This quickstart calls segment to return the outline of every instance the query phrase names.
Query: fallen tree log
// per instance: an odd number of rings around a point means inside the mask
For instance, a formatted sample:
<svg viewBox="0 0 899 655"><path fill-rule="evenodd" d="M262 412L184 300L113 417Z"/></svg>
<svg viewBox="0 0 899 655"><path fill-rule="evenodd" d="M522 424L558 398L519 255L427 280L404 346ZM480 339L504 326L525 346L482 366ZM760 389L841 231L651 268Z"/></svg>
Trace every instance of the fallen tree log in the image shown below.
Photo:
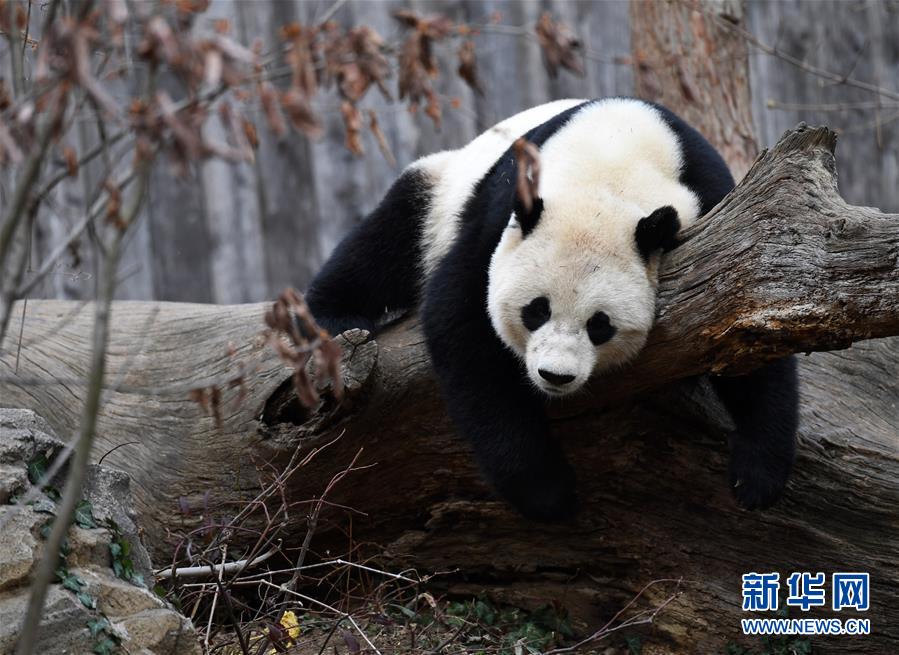
<svg viewBox="0 0 899 655"><path fill-rule="evenodd" d="M659 291L658 323L638 361L615 376L606 376L591 383L592 395L553 405L554 429L577 469L583 511L572 525L529 524L494 499L481 481L465 444L454 435L431 373L420 330L412 317L369 341L352 331L344 348L344 374L348 385L343 403L325 393L321 405L310 412L295 401L288 370L260 338L266 305L208 306L124 302L114 304L106 390L95 455L107 464L128 471L150 549L159 563L171 557L172 542L166 530L201 520L178 515L179 502L201 508L207 496L219 507L234 508L249 502L260 490L259 469L279 470L299 448L303 454L339 438L290 479L284 493L296 503L317 495L362 449L357 468L328 495L335 506L326 509L313 542L316 551L346 552L349 541L374 544L389 560L424 572L458 570L443 581L452 591L489 591L501 598L524 605L559 600L587 623L604 622L652 579L682 579L678 597L658 615L646 641L658 641L673 652L720 652L729 641L740 642L740 575L749 571L870 571L872 636L815 641L821 652L893 653L899 643L899 340L875 339L839 352L801 358L802 426L795 474L784 500L767 512L750 513L737 508L726 486L726 421L695 375L740 372L789 353L845 349L856 341L899 334L899 217L848 205L836 193L833 133L800 126L763 154L731 196L686 233L683 245L664 259ZM0 406L35 408L63 435L74 433L89 359L92 309L63 301L29 301L20 344L13 337L0 355ZM216 417L191 398L190 390L213 387L222 389ZM285 529L299 547L307 528L302 509ZM646 604L659 603L672 593L672 585L657 584L641 599ZM255 537L235 533L232 553ZM24 303L17 303L12 325L20 326Z"/></svg>

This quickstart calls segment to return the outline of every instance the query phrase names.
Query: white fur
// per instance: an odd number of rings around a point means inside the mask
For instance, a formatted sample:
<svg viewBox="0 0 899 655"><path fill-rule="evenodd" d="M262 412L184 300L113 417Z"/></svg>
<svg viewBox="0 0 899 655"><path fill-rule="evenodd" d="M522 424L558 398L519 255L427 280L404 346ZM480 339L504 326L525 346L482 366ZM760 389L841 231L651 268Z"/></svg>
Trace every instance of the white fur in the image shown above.
<svg viewBox="0 0 899 655"><path fill-rule="evenodd" d="M544 212L535 230L525 239L513 215L492 258L489 272L488 311L495 330L507 346L524 359L531 381L548 394L560 395L580 389L593 372L619 366L635 356L643 346L654 319L658 256L645 263L636 249L635 231L638 221L663 205L672 205L677 211L683 228L696 219L700 205L696 195L679 182L681 154L677 138L654 108L634 99L608 99L583 109L545 143L541 151L541 172L539 192L544 202ZM522 324L521 309L539 295L549 297L552 319L531 334ZM595 347L587 336L586 323L596 311L605 311L618 331L610 341ZM540 377L539 369L576 376L573 382L559 388Z"/></svg>
<svg viewBox="0 0 899 655"><path fill-rule="evenodd" d="M448 252L458 233L458 219L466 201L472 193L477 182L484 177L491 167L517 138L565 110L585 101L577 99L567 99L552 102L532 108L509 118L489 129L461 149L436 153L415 162L412 166L427 170L436 180L431 208L425 223L422 236L423 268L426 276L430 276L440 261Z"/></svg>

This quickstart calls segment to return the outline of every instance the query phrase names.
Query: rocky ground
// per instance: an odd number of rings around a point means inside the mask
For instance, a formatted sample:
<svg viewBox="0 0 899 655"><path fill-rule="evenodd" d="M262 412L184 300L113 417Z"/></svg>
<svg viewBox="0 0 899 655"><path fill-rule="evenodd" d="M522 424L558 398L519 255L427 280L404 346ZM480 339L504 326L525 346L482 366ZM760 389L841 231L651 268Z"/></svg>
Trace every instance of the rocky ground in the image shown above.
<svg viewBox="0 0 899 655"><path fill-rule="evenodd" d="M138 536L130 505L129 480L123 473L93 465L64 553L56 582L49 590L36 651L44 655L79 653L164 653L168 655L193 655L201 652L192 624L144 585L152 580L150 559ZM53 519L62 478L52 480L42 493L31 493L32 483L41 478L55 457L63 451L64 443L54 435L47 423L31 411L0 408L0 653L12 653L28 600L30 578L42 554L44 535Z"/></svg>

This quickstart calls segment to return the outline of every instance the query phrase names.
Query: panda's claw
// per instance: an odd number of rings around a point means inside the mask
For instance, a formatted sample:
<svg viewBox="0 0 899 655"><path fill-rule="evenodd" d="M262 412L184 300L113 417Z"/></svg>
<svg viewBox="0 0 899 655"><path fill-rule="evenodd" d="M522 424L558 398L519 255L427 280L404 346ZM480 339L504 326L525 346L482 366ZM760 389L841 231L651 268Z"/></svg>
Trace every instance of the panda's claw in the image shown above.
<svg viewBox="0 0 899 655"><path fill-rule="evenodd" d="M766 461L757 457L748 456L743 452L743 457L732 456L730 466L730 478L732 495L740 506L748 510L767 509L776 503L783 495L789 477L790 467L782 462Z"/></svg>

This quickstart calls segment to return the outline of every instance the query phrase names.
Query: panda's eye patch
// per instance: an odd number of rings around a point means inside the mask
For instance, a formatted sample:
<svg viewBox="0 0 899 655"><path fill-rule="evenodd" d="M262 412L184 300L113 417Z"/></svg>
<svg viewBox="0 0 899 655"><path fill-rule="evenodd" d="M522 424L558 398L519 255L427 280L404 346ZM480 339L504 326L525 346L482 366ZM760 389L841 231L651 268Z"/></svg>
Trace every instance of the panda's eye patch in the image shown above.
<svg viewBox="0 0 899 655"><path fill-rule="evenodd" d="M535 331L548 321L551 316L551 312L548 298L542 296L534 299L521 309L521 314L522 322L529 331Z"/></svg>
<svg viewBox="0 0 899 655"><path fill-rule="evenodd" d="M589 338L594 345L600 345L608 341L614 336L616 329L610 322L609 316L602 311L598 311L587 321L587 330Z"/></svg>

